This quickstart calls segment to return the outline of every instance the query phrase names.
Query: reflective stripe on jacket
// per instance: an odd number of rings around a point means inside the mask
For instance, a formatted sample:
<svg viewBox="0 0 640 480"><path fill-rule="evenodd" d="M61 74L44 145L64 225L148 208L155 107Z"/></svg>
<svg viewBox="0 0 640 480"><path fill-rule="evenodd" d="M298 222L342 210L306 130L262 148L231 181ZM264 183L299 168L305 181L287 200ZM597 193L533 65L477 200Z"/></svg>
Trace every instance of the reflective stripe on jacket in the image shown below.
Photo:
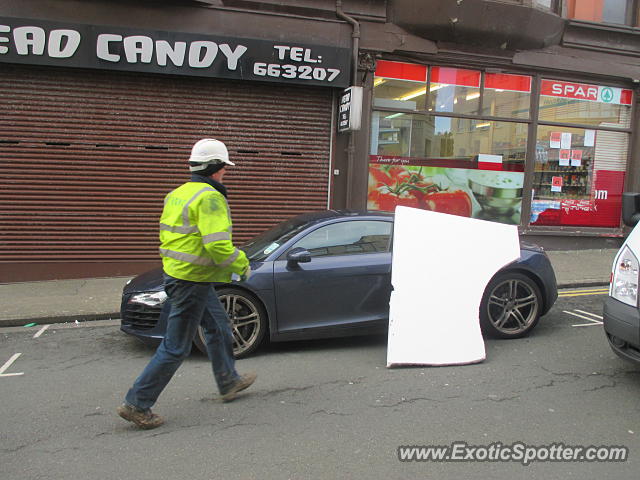
<svg viewBox="0 0 640 480"><path fill-rule="evenodd" d="M194 282L230 282L232 273L243 274L249 264L245 254L233 246L231 231L232 227L229 208L225 197L210 185L198 182L187 182L171 192L165 198L164 208L160 221L160 254L162 258L164 272L173 277Z"/></svg>

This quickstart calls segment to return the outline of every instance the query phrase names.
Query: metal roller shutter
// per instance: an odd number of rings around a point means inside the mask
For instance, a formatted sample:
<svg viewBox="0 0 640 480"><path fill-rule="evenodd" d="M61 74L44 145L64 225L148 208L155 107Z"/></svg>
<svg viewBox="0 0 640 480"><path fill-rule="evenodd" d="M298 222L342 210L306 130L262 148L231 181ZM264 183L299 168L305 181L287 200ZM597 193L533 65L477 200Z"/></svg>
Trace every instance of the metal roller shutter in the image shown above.
<svg viewBox="0 0 640 480"><path fill-rule="evenodd" d="M236 165L225 175L234 221L234 241L236 245L293 214L327 207L328 201L331 134L332 93L330 89L231 82L199 78L3 65L0 87L0 170L3 187L0 193L0 282L129 274L158 262L157 224L164 195L187 179L186 161L192 143L201 138L212 137L224 140Z"/></svg>

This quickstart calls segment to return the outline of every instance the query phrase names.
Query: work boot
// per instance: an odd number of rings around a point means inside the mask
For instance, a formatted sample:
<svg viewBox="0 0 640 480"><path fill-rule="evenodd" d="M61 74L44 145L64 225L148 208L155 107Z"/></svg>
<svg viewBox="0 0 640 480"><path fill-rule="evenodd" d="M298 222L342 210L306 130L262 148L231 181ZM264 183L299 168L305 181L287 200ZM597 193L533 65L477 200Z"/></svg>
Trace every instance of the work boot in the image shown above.
<svg viewBox="0 0 640 480"><path fill-rule="evenodd" d="M146 410L142 410L127 404L123 404L116 409L119 416L128 421L132 422L142 429L154 429L164 424L164 419L159 415L152 413L151 409Z"/></svg>
<svg viewBox="0 0 640 480"><path fill-rule="evenodd" d="M222 401L226 403L234 400L239 392L244 390L253 384L257 377L256 373L250 373L243 375L234 383L229 388L226 392L221 395Z"/></svg>

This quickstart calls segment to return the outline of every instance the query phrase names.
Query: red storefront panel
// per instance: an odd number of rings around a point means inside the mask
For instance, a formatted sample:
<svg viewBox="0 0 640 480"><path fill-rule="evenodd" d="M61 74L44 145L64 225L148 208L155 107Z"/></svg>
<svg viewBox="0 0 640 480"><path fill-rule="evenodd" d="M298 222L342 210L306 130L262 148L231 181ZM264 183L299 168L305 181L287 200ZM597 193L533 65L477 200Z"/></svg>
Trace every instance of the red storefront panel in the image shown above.
<svg viewBox="0 0 640 480"><path fill-rule="evenodd" d="M412 64L408 63L380 60L377 63L375 76L401 80L407 80L421 82L425 82L427 77L427 67L423 65Z"/></svg>

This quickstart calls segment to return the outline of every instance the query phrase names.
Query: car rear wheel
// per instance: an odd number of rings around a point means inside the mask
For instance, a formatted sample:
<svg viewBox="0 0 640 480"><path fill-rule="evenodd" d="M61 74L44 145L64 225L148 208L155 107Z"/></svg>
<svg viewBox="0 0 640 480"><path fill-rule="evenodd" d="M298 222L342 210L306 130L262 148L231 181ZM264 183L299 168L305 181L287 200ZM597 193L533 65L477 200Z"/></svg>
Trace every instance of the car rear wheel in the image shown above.
<svg viewBox="0 0 640 480"><path fill-rule="evenodd" d="M505 272L495 276L485 290L480 308L480 325L484 333L497 338L518 338L528 335L538 322L542 308L542 298L539 287L533 280L524 274L513 272Z"/></svg>
<svg viewBox="0 0 640 480"><path fill-rule="evenodd" d="M232 288L217 289L218 296L229 317L233 340L234 357L239 358L246 357L257 349L263 339L267 329L267 315L263 305L254 295L243 290ZM202 327L198 327L197 333L194 343L199 350L206 354L205 338Z"/></svg>

